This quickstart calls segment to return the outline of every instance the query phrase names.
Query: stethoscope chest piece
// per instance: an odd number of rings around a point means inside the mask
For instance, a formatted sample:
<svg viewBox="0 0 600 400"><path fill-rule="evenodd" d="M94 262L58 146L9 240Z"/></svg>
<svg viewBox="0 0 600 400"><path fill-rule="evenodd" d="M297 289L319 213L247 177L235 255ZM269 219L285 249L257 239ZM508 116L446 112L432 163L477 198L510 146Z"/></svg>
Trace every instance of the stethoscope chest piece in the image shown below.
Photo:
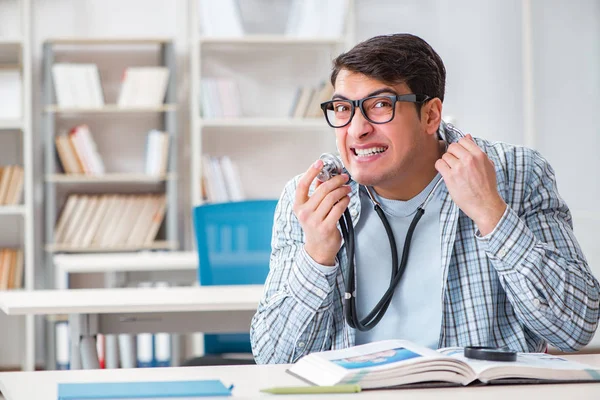
<svg viewBox="0 0 600 400"><path fill-rule="evenodd" d="M489 361L512 362L517 360L517 352L505 349L492 347L466 346L464 349L464 356L468 358Z"/></svg>

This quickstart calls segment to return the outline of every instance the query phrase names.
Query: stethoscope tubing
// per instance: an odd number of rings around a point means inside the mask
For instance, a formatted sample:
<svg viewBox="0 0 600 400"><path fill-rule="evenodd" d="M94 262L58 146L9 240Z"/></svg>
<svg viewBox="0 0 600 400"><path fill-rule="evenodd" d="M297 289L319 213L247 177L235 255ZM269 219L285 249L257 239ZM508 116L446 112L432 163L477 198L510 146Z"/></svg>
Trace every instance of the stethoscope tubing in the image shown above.
<svg viewBox="0 0 600 400"><path fill-rule="evenodd" d="M416 213L408 229L403 248L402 257L399 264L395 239L392 230L379 202L375 198L369 187L365 187L377 213L383 224L389 239L392 256L392 269L389 287L374 307L363 319L358 318L356 307L356 283L354 259L355 251L355 239L353 223L347 208L339 222L344 239L349 263L346 281L346 290L344 296L344 307L346 320L349 326L360 331L367 331L373 328L381 321L391 302L395 290L401 279L406 267L413 234L416 227L434 193L443 181L440 177L421 205L417 209Z"/></svg>

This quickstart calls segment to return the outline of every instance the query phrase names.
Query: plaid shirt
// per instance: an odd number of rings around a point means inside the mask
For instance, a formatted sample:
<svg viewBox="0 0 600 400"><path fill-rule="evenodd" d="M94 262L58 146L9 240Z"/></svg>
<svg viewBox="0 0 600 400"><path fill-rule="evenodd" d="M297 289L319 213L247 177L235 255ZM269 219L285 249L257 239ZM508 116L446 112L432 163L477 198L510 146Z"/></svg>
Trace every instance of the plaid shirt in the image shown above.
<svg viewBox="0 0 600 400"><path fill-rule="evenodd" d="M564 351L573 351L585 346L593 336L599 320L599 284L592 274L572 230L572 221L569 209L558 193L553 168L535 151L527 148L479 139L474 140L495 164L499 192L508 206L497 226L488 236L481 237L474 222L463 213L452 200L445 186L441 185L442 207L440 216L441 232L441 264L443 279L441 300L443 313L438 347L475 345L480 346L506 346L511 349L524 352L543 351L548 343ZM276 210L273 232L270 271L265 286L264 296L252 321L251 336L253 351L257 363L291 363L311 352L344 348L355 345L355 331L345 323L342 301L348 262L344 244L337 256L338 267L327 275L314 267L314 262L304 250L304 233L292 209L298 177L286 184ZM355 225L360 217L358 185L353 181L349 208ZM442 123L438 135L449 143L455 142L464 135L451 125Z"/></svg>

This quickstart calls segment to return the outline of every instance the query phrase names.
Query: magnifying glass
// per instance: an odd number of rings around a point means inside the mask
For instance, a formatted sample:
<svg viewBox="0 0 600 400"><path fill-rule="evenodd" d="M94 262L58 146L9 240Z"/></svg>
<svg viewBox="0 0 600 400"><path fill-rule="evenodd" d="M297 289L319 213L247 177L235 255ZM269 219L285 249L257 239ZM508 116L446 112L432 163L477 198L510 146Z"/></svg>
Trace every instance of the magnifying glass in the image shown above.
<svg viewBox="0 0 600 400"><path fill-rule="evenodd" d="M481 346L466 346L464 349L464 356L468 358L489 361L513 362L517 360L517 352L512 351L504 348L489 347Z"/></svg>

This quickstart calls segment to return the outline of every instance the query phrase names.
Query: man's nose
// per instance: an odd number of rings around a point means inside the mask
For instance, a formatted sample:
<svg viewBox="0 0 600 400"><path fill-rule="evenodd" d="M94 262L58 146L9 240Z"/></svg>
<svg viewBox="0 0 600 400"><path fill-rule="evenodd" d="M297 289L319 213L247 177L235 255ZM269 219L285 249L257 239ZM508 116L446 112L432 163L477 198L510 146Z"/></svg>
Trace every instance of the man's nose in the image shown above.
<svg viewBox="0 0 600 400"><path fill-rule="evenodd" d="M357 108L348 127L348 134L353 136L357 138L361 137L369 133L372 129L372 124L365 118L363 114L359 108Z"/></svg>

